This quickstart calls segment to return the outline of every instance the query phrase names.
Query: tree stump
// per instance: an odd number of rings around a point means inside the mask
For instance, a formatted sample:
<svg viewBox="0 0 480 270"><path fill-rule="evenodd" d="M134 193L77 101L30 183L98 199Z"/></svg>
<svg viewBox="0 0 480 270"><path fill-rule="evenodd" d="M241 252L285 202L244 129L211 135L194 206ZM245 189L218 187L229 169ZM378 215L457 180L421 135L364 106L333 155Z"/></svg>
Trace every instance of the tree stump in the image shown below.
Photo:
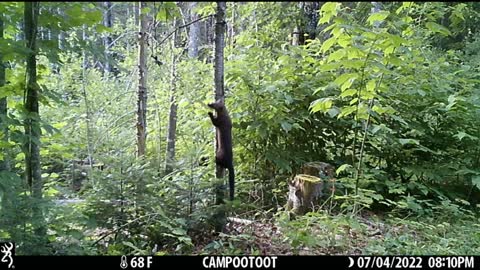
<svg viewBox="0 0 480 270"><path fill-rule="evenodd" d="M287 201L286 209L297 215L302 215L309 211L314 210L320 200L319 200L324 194L327 184L335 178L335 167L327 163L321 162L311 162L303 165L301 169L302 173L295 176L293 180L289 184L288 203Z"/></svg>
<svg viewBox="0 0 480 270"><path fill-rule="evenodd" d="M289 190L287 206L287 210L291 210L295 214L303 214L309 209L313 207L313 203L316 198L320 196L322 192L323 184L320 178L313 176L304 174L300 174L295 176L293 181L289 183Z"/></svg>
<svg viewBox="0 0 480 270"><path fill-rule="evenodd" d="M303 175L304 174L305 174L318 177L324 180L335 178L335 168L333 165L323 162L311 162L304 164L301 169Z"/></svg>

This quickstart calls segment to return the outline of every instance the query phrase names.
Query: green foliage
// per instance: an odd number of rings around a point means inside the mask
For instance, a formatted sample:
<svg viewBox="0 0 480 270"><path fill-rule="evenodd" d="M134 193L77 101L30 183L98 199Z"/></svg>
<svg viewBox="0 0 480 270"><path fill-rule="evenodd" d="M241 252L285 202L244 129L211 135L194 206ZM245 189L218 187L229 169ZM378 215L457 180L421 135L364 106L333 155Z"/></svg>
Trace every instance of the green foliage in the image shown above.
<svg viewBox="0 0 480 270"><path fill-rule="evenodd" d="M325 213L310 213L290 222L286 216L278 218L281 230L285 232L285 237L275 241L282 241L293 248L294 254L354 254L383 255L393 254L404 255L442 255L446 254L453 255L466 254L473 255L479 253L478 244L480 240L478 232L478 219L468 213L456 213L453 218L443 214L445 209L439 207L432 216L425 216L407 219L392 217L380 218L374 215L363 216L337 215L332 216Z"/></svg>
<svg viewBox="0 0 480 270"><path fill-rule="evenodd" d="M248 254L255 255L261 255L259 250L254 246L258 243L255 243L255 238L251 234L247 234L229 235L221 233L218 240L215 240L207 244L202 250L200 254L204 255L211 254L219 254L238 255L236 256Z"/></svg>
<svg viewBox="0 0 480 270"><path fill-rule="evenodd" d="M156 16L156 19L160 21L167 21L172 18L174 18L180 15L180 14L177 7L174 2L162 2L162 3ZM149 8L147 7L142 12L142 14L148 14L149 12Z"/></svg>
<svg viewBox="0 0 480 270"><path fill-rule="evenodd" d="M305 215L290 222L286 216L280 217L279 224L285 232L285 242L292 246L294 254L298 255L319 254L335 254L347 252L351 252L350 248L355 247L360 243L357 238L351 235L361 235L365 233L366 225L351 217L339 215L337 216L331 216L324 212L316 212Z"/></svg>
<svg viewBox="0 0 480 270"><path fill-rule="evenodd" d="M374 240L369 242L365 249L366 254L384 255L389 254L430 255L455 255L466 254L471 255L478 254L479 250L478 248L480 241L479 235L476 231L478 226L478 222L470 216L462 216L461 218L450 221L444 221L441 219L430 217L417 220L407 220L396 218L388 221L389 226L383 238Z"/></svg>

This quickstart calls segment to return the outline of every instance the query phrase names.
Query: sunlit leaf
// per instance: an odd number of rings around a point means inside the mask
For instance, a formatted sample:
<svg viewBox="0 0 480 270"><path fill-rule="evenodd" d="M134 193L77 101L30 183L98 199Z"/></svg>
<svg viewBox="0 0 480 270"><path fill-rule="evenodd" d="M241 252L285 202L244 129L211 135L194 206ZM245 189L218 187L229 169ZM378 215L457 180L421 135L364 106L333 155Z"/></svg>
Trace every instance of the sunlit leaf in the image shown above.
<svg viewBox="0 0 480 270"><path fill-rule="evenodd" d="M323 43L321 47L320 46L320 51L323 52L325 52L329 50L335 43L337 39L334 37L332 37L328 39L324 42Z"/></svg>
<svg viewBox="0 0 480 270"><path fill-rule="evenodd" d="M367 18L367 22L368 22L372 25L376 22L378 21L379 22L383 21L387 18L390 13L387 11L381 11L376 13L375 13L369 16L368 20Z"/></svg>
<svg viewBox="0 0 480 270"><path fill-rule="evenodd" d="M322 99L315 100L310 106L311 112L314 113L320 111L324 112L331 108L333 103L332 99L330 98L320 98Z"/></svg>
<svg viewBox="0 0 480 270"><path fill-rule="evenodd" d="M341 165L337 170L336 168L336 175L339 175L344 171L350 168L351 168L353 167L349 164L345 164Z"/></svg>

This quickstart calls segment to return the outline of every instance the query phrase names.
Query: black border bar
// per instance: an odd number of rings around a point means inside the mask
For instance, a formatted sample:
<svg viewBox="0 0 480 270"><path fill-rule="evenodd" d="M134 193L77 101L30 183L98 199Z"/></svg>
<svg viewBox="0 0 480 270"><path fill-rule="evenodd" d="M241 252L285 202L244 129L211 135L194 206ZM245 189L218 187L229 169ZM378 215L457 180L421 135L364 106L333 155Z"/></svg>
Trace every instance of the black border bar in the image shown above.
<svg viewBox="0 0 480 270"><path fill-rule="evenodd" d="M264 256L227 256L204 255L200 256L122 256L85 256L13 256L13 270L32 269L115 269L172 269L176 270L187 269L286 269L300 270L300 268L313 269L438 269L480 269L480 256L473 256L469 255L461 256L366 256L359 255L331 256L284 256L280 255ZM8 269L5 263L0 262L0 269Z"/></svg>

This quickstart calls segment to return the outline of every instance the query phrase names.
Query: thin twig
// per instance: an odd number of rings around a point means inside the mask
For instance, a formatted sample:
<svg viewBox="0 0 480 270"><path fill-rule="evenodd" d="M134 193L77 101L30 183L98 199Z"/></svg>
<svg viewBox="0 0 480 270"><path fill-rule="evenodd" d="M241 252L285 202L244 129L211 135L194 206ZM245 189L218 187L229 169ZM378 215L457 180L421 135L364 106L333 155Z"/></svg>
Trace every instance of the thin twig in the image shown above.
<svg viewBox="0 0 480 270"><path fill-rule="evenodd" d="M172 31L164 38L159 42L157 42L157 46L161 45L162 44L169 38L177 31L181 29L199 21L213 16L214 15L209 15L197 19L183 25L177 27ZM156 40L154 37L153 39L156 41Z"/></svg>
<svg viewBox="0 0 480 270"><path fill-rule="evenodd" d="M110 48L120 39L126 35L138 32L139 31L130 31L126 32L122 34L119 36L109 44L108 45L109 49Z"/></svg>

